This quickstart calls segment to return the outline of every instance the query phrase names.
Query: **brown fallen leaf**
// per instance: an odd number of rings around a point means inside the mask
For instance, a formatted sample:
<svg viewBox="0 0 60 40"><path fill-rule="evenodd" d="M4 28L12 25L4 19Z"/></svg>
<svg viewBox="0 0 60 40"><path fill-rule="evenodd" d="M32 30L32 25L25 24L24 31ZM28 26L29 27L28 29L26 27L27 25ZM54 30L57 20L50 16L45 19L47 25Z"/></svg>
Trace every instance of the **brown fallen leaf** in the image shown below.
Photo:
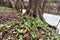
<svg viewBox="0 0 60 40"><path fill-rule="evenodd" d="M27 29L24 29L23 32L23 34L27 33Z"/></svg>

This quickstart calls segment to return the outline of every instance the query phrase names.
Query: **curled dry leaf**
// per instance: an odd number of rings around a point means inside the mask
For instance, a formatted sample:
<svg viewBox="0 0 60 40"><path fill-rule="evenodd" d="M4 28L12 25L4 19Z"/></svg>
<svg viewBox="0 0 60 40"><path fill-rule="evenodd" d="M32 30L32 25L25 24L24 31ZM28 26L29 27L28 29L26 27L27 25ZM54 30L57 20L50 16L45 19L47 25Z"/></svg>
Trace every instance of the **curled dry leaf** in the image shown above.
<svg viewBox="0 0 60 40"><path fill-rule="evenodd" d="M23 34L27 33L27 31L29 30L25 29L23 30Z"/></svg>

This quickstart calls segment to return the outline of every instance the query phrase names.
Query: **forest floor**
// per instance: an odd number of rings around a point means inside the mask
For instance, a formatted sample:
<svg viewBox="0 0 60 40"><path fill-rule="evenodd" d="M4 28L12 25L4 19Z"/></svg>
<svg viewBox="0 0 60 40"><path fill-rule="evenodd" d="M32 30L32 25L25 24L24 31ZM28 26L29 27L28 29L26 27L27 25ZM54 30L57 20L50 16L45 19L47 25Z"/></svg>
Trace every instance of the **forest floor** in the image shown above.
<svg viewBox="0 0 60 40"><path fill-rule="evenodd" d="M0 11L0 40L59 40L60 38L60 36L56 34L55 30L56 31L54 28L52 28L45 25L47 24L44 23L38 18L31 17L22 15L21 13L17 13L16 11L10 11L10 7L9 9L7 8L2 8L1 6Z"/></svg>

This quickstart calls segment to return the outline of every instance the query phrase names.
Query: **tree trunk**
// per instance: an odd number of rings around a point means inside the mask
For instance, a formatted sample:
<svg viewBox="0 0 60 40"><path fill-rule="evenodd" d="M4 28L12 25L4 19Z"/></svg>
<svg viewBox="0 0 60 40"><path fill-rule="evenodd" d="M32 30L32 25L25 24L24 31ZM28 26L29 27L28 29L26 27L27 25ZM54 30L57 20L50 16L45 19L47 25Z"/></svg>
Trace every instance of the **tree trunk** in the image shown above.
<svg viewBox="0 0 60 40"><path fill-rule="evenodd" d="M30 1L29 6L29 15L31 16L40 18L43 22L44 20L42 14L43 16L43 14L46 1L47 0L41 1L43 0L30 0L29 3ZM41 4L42 4L42 5L41 6Z"/></svg>

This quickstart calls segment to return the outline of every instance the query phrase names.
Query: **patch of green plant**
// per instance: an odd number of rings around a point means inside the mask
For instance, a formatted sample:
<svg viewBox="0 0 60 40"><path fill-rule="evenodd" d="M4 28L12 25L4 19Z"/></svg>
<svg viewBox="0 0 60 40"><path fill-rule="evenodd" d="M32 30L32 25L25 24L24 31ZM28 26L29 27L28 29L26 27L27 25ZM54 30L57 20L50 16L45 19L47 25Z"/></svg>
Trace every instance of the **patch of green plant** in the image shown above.
<svg viewBox="0 0 60 40"><path fill-rule="evenodd" d="M3 28L11 28L12 26L19 25L19 27L23 26L23 27L27 29L25 30L29 30L27 31L32 33L30 33L33 38L37 37L36 36L36 33L37 27L41 27L42 28L46 26L46 24L42 22L39 18L30 17L26 16L23 16L20 21L21 22L15 21L11 21L11 23L9 24L2 24L0 25L2 29ZM23 31L23 29L21 29L15 28L17 34L24 32Z"/></svg>
<svg viewBox="0 0 60 40"><path fill-rule="evenodd" d="M24 27L27 31L27 33L29 33L31 37L32 40L35 38L39 38L39 40L60 40L60 36L55 33L56 31L56 30L52 28L48 28L47 30L46 24L43 22L38 18L31 17L27 16L22 16L20 20L21 21L14 21L14 20L10 22L12 23L8 24L0 24L0 29L2 29L2 32L0 34L3 35L1 34L5 32L9 30L6 30L7 27L7 29L11 28L11 30L13 30L15 34L16 34L17 37L18 35L18 40L23 40L25 33L24 35L20 34L23 33L24 30L23 29ZM38 34L39 31L38 28L40 29L41 28L42 29L40 33ZM18 25L18 28L14 26ZM12 27L13 27L14 28L12 28ZM21 28L22 28L22 29L21 30ZM14 30L15 30L16 31L14 31Z"/></svg>
<svg viewBox="0 0 60 40"><path fill-rule="evenodd" d="M23 36L21 35L19 35L19 39L17 40L23 40Z"/></svg>
<svg viewBox="0 0 60 40"><path fill-rule="evenodd" d="M37 36L36 32L38 27L43 28L47 25L38 18L31 17L25 16L23 16L21 20L20 25L21 26L25 27L30 33L33 39L34 38Z"/></svg>
<svg viewBox="0 0 60 40"><path fill-rule="evenodd" d="M44 30L44 34L41 35L43 36L42 39L49 40L60 40L60 37L57 33L56 35L56 30L52 28L46 29L45 27Z"/></svg>
<svg viewBox="0 0 60 40"><path fill-rule="evenodd" d="M0 6L0 12L9 12L13 11L12 8L11 8Z"/></svg>

